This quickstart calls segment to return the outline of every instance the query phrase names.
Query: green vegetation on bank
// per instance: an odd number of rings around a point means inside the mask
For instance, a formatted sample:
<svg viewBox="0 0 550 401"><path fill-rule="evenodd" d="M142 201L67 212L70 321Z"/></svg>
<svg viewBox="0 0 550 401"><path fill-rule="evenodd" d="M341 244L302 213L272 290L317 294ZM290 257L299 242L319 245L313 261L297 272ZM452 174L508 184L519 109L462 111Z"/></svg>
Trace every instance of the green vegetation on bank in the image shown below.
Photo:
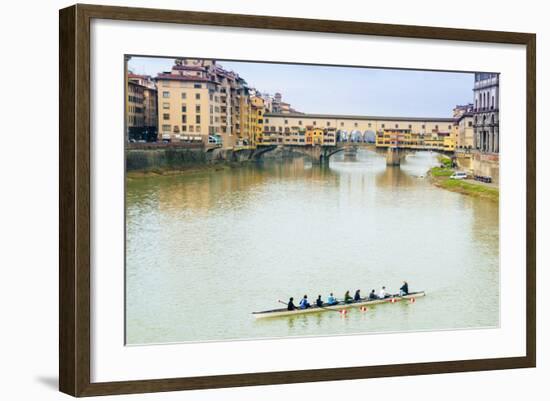
<svg viewBox="0 0 550 401"><path fill-rule="evenodd" d="M498 201L499 195L499 189L490 187L480 184L476 184L468 182L461 180L456 180L448 179L441 182L441 187L459 192L464 193L481 196L493 199Z"/></svg>
<svg viewBox="0 0 550 401"><path fill-rule="evenodd" d="M441 164L443 168L451 169L453 167L453 163L451 159L448 156L440 155L438 156L438 160Z"/></svg>
<svg viewBox="0 0 550 401"><path fill-rule="evenodd" d="M431 175L434 177L448 177L452 175L453 174L453 170L449 168L445 167L444 168L440 167L433 167L430 171Z"/></svg>
<svg viewBox="0 0 550 401"><path fill-rule="evenodd" d="M430 170L429 174L434 185L435 185L441 188L467 195L479 197L498 202L499 198L499 189L482 183L474 183L463 180L459 180L448 178L455 172L450 168L435 167Z"/></svg>

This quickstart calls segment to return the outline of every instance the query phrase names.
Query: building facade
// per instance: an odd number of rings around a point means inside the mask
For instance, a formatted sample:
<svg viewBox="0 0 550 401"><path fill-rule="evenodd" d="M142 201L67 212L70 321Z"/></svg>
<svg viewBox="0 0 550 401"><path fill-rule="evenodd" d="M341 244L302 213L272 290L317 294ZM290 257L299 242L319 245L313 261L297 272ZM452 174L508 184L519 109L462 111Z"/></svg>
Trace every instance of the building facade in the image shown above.
<svg viewBox="0 0 550 401"><path fill-rule="evenodd" d="M468 160L462 161L458 157L459 166L469 167L469 171L475 176L482 177L490 177L493 183L498 183L499 179L499 163L500 143L499 120L499 103L500 99L499 86L499 74L495 73L475 73L473 95L474 96L473 121L474 151Z"/></svg>
<svg viewBox="0 0 550 401"><path fill-rule="evenodd" d="M456 144L454 135L450 132L441 132L437 131L427 134L423 134L418 132L414 132L410 129L393 129L389 128L377 133L376 138L376 147L381 148L398 147L398 148L418 150L430 150L448 152L455 152Z"/></svg>
<svg viewBox="0 0 550 401"><path fill-rule="evenodd" d="M130 79L128 80L127 95L127 101L126 105L127 111L127 122L128 138L133 139L135 129L144 126L144 94L143 96L144 88L136 82Z"/></svg>
<svg viewBox="0 0 550 401"><path fill-rule="evenodd" d="M158 116L159 140L170 141L199 141L206 143L219 140L226 147L232 147L249 143L252 136L251 125L252 111L246 82L234 72L225 70L213 60L197 59L177 59L171 71L162 73L156 77L159 109Z"/></svg>
<svg viewBox="0 0 550 401"><path fill-rule="evenodd" d="M475 148L484 153L499 153L499 74L495 73L475 73L474 88L474 99L473 120L475 144Z"/></svg>
<svg viewBox="0 0 550 401"><path fill-rule="evenodd" d="M454 118L422 118L400 117L361 116L287 113L266 113L264 117L263 138L258 144L273 144L275 137L290 133L294 126L296 129L305 128L307 133L307 127L322 129L328 129L336 134L336 141L350 141L375 142L377 134L389 130L408 130L418 136L428 137L435 133L439 136L449 136L456 131ZM306 144L309 138L306 134Z"/></svg>
<svg viewBox="0 0 550 401"><path fill-rule="evenodd" d="M127 139L135 141L139 140L150 141L155 141L157 134L157 97L155 84L150 76L128 73L127 78L127 100L126 104L127 118L126 124L127 128Z"/></svg>
<svg viewBox="0 0 550 401"><path fill-rule="evenodd" d="M475 148L474 134L473 119L473 112L467 112L458 117L456 124L458 132L457 139L457 149L460 151L469 151Z"/></svg>
<svg viewBox="0 0 550 401"><path fill-rule="evenodd" d="M251 107L251 143L255 145L257 142L261 142L262 140L264 122L263 118L266 111L265 99L258 93L252 94L250 99Z"/></svg>

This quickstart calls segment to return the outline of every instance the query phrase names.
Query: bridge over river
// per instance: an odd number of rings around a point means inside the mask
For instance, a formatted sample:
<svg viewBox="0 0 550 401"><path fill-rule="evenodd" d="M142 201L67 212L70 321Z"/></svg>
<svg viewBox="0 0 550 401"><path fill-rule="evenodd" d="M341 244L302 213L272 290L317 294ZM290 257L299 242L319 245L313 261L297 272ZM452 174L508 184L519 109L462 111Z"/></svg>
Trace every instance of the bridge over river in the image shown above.
<svg viewBox="0 0 550 401"><path fill-rule="evenodd" d="M246 148L234 150L236 160L241 160L245 158L257 160L261 159L263 155L276 149L291 150L292 152L302 154L309 157L315 164L328 164L331 157L338 153L344 152L346 158L352 158L356 156L358 149L367 149L379 153L386 154L387 165L399 165L406 155L417 150L394 146L390 147L377 147L374 143L351 142L339 142L336 146L332 145L296 145L290 144L268 145L259 145L254 149Z"/></svg>

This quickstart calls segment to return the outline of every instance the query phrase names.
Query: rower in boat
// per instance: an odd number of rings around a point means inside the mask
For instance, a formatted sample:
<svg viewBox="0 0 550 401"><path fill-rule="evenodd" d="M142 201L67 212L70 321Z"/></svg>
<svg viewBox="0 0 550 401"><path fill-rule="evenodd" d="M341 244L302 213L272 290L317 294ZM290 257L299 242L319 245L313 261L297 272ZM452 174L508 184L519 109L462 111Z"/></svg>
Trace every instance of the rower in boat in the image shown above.
<svg viewBox="0 0 550 401"><path fill-rule="evenodd" d="M330 305L336 305L338 302L336 298L334 296L332 291L327 299L327 304Z"/></svg>
<svg viewBox="0 0 550 401"><path fill-rule="evenodd" d="M300 302L300 309L306 309L310 307L311 306L307 298L307 294L306 296L305 294Z"/></svg>
<svg viewBox="0 0 550 401"><path fill-rule="evenodd" d="M361 300L360 291L360 289L357 289L354 295L354 301L357 302Z"/></svg>
<svg viewBox="0 0 550 401"><path fill-rule="evenodd" d="M408 295L409 292L408 285L407 281L403 281L403 285L400 288L400 289L399 295L401 296Z"/></svg>
<svg viewBox="0 0 550 401"><path fill-rule="evenodd" d="M296 310L296 307L293 302L294 298L292 297L291 296L287 305L287 310L290 311Z"/></svg>
<svg viewBox="0 0 550 401"><path fill-rule="evenodd" d="M318 297L316 301L316 305L317 307L321 307L323 306L323 302L321 296L322 295L318 295Z"/></svg>
<svg viewBox="0 0 550 401"><path fill-rule="evenodd" d="M374 300L378 299L378 297L375 292L375 288L374 290L373 288L369 295L368 299L370 300Z"/></svg>
<svg viewBox="0 0 550 401"><path fill-rule="evenodd" d="M386 292L386 287L384 286L383 285L379 293L379 298L382 299L387 298L391 296L390 294Z"/></svg>
<svg viewBox="0 0 550 401"><path fill-rule="evenodd" d="M353 302L353 298L350 294L350 293L349 289L348 292L347 290L344 297L344 301L347 305L347 303L351 303Z"/></svg>

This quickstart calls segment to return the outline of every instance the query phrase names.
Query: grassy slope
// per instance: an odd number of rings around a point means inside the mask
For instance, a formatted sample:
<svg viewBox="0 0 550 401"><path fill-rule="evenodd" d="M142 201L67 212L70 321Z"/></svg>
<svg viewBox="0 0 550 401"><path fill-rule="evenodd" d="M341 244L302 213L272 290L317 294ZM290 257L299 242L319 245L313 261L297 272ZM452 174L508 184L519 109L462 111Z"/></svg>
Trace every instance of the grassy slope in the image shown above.
<svg viewBox="0 0 550 401"><path fill-rule="evenodd" d="M435 167L430 170L430 175L432 178L432 182L437 186L451 191L492 200L498 202L499 198L499 189L493 188L480 184L476 184L460 180L456 180L448 178L454 171L449 168L445 168Z"/></svg>

